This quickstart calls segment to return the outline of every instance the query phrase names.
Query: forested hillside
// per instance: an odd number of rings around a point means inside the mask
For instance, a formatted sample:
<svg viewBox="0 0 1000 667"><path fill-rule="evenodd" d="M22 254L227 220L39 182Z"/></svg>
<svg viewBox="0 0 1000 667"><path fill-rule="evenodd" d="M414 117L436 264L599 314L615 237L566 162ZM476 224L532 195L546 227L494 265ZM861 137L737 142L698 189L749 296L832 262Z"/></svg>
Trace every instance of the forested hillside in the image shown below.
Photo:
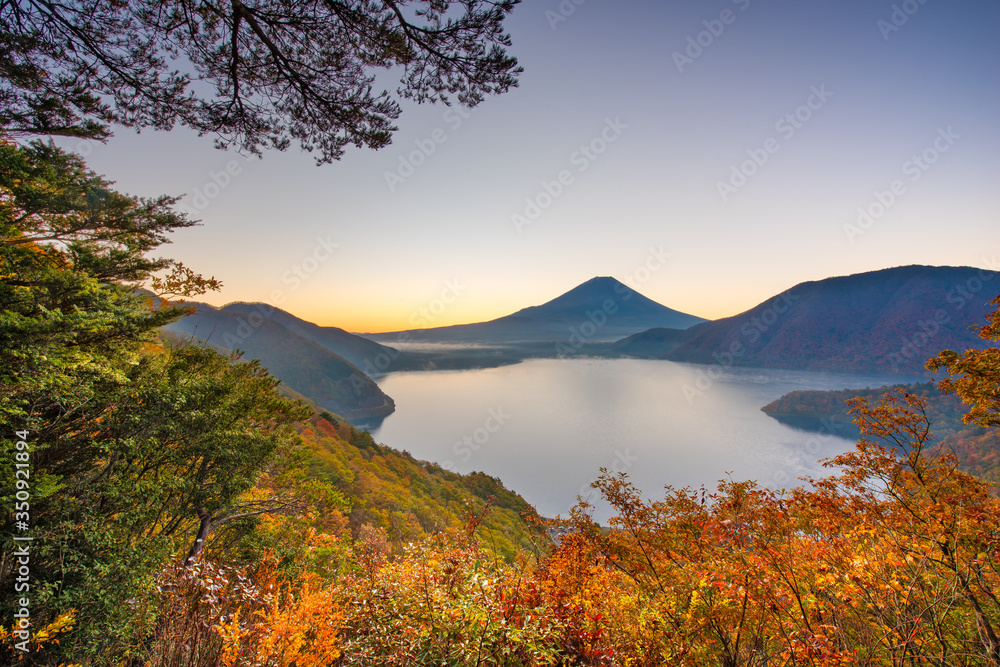
<svg viewBox="0 0 1000 667"><path fill-rule="evenodd" d="M401 554L404 546L438 533L460 531L471 514L481 513L484 517L479 529L484 545L506 560L513 560L519 553L533 553L546 541L540 518L522 498L504 487L500 480L481 473L462 475L450 472L433 463L414 460L409 454L375 443L367 432L359 430L329 414L313 417L301 425L299 433L311 453L308 467L310 477L328 483L342 494L350 508L347 517L355 537L362 529L374 528L384 533L394 553Z"/></svg>
<svg viewBox="0 0 1000 667"><path fill-rule="evenodd" d="M621 341L614 347L615 354L717 365L725 368L733 365L843 372L884 373L914 376L925 374L924 361L939 349L965 349L984 345L969 328L990 312L989 300L1000 291L1000 273L972 267L928 266L912 265L800 283L738 315L700 324L680 332L656 329Z"/></svg>
<svg viewBox="0 0 1000 667"><path fill-rule="evenodd" d="M42 143L24 147L0 143L0 315L0 397L5 465L0 501L7 510L0 557L0 607L14 612L0 621L0 653L5 664L203 667L257 665L759 665L994 665L1000 662L1000 502L989 483L960 471L933 439L926 397L904 393L879 400L856 398L851 408L861 434L857 449L833 459L834 475L781 493L746 482L724 482L716 489L668 489L662 500L647 501L623 474L605 473L595 485L617 512L608 526L597 526L582 502L561 526L559 545L551 545L530 506L487 474L457 475L374 443L369 435L280 393L277 381L258 364L205 347L160 340L159 327L186 314L184 307L158 307L136 287L146 285L163 299L196 295L219 284L168 260L147 258L175 230L191 225L166 198L145 201L120 194L75 157ZM1000 424L1000 349L941 352L930 365L948 375L937 386L963 400L964 421L994 438ZM1000 343L1000 309L978 330L985 345Z"/></svg>
<svg viewBox="0 0 1000 667"><path fill-rule="evenodd" d="M309 398L323 408L352 419L383 417L394 411L394 402L361 369L327 347L287 329L279 320L258 312L249 315L240 307L218 309L204 304L198 304L189 315L167 325L163 330L179 341L201 341L227 352L241 351L247 358L258 359L269 372L291 388ZM365 340L376 351L383 347Z"/></svg>
<svg viewBox="0 0 1000 667"><path fill-rule="evenodd" d="M816 390L794 391L762 407L764 412L777 419L798 427L849 437L857 434L850 412L850 401L857 398L876 400L885 393L901 390L925 400L928 421L939 441L934 445L935 451L954 455L964 471L995 483L1000 483L1000 432L963 421L967 408L955 394L941 392L933 382L909 385L898 385L860 390L820 391Z"/></svg>

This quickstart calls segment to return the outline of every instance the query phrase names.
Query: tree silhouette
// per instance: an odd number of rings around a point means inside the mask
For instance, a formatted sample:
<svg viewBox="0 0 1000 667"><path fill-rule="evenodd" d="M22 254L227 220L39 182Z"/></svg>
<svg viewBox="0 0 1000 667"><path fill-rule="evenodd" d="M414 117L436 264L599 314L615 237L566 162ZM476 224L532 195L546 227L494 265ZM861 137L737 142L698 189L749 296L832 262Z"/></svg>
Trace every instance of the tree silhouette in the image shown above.
<svg viewBox="0 0 1000 667"><path fill-rule="evenodd" d="M91 0L18 0L0 3L0 124L9 135L58 135L107 138L110 124L168 129L179 123L216 137L219 148L236 147L258 155L262 148L286 149L294 139L307 151L318 151L317 163L340 159L347 144L378 149L390 143L394 120L401 113L397 98L475 106L488 94L505 92L516 85L521 69L505 49L511 43L501 24L519 0L380 0L159 0L154 2ZM401 72L396 96L372 89L379 69Z"/></svg>

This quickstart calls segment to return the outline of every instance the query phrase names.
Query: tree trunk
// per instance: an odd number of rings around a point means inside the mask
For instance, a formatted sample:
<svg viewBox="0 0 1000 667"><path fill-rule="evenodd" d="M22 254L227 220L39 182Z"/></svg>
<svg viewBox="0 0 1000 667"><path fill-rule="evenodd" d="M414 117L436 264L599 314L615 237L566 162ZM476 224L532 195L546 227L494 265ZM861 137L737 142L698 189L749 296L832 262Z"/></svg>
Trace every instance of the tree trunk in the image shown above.
<svg viewBox="0 0 1000 667"><path fill-rule="evenodd" d="M184 565L186 567L194 563L203 550L204 545L212 526L212 514L203 508L199 508L197 512L200 522L199 529L194 542L185 560Z"/></svg>

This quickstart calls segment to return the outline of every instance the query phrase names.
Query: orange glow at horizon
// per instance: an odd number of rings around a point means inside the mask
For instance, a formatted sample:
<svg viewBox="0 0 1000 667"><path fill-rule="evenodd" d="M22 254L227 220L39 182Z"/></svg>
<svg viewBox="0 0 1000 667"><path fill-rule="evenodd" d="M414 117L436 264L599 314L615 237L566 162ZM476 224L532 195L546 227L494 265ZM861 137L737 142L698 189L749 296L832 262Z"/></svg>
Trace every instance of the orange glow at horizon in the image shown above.
<svg viewBox="0 0 1000 667"><path fill-rule="evenodd" d="M319 325L337 327L353 333L386 333L416 329L440 327L488 321L511 313L520 308L506 310L494 308L463 309L461 313L456 312L453 316L443 315L432 319L420 315L418 310L405 311L373 308L369 308L333 313L323 308L308 308L292 311L296 316Z"/></svg>
<svg viewBox="0 0 1000 667"><path fill-rule="evenodd" d="M337 327L352 333L373 334L485 322L514 313L523 308L546 303L576 286L562 282L553 285L531 284L493 284L445 303L438 293L430 297L424 292L407 294L397 287L390 290L385 280L381 285L367 287L366 291L339 290L324 292L320 286L291 293L280 294L277 302L253 288L225 289L222 293L209 294L195 300L219 307L238 301L267 303L306 321L322 326ZM712 320L733 316L749 309L782 291L782 286L758 286L753 292L737 293L729 286L726 290L706 282L698 284L699 289L670 287L666 290L649 285L629 285L637 292L671 309Z"/></svg>
<svg viewBox="0 0 1000 667"><path fill-rule="evenodd" d="M290 295L279 303L256 295L230 292L206 295L195 300L218 308L237 301L262 302L275 306L301 319L321 326L336 327L352 333L372 334L487 322L530 306L537 306L559 296L562 292L557 289L550 294L513 294L474 303L467 299L434 313L434 301L422 306L403 306L388 299L378 304L358 298L325 297L315 293ZM751 308L773 295L747 295L741 299L730 291L721 298L717 295L687 293L678 298L643 292L641 287L638 291L653 300L675 310L713 320L735 315ZM336 307L329 306L332 301L338 303Z"/></svg>
<svg viewBox="0 0 1000 667"><path fill-rule="evenodd" d="M434 328L490 321L513 313L525 307L537 305L545 302L529 303L530 299L518 304L505 299L505 303L497 305L485 304L468 304L460 310L456 308L454 313L445 313L437 317L428 317L425 308L423 315L420 309L403 310L395 309L381 309L371 306L332 313L328 308L318 307L314 304L305 304L313 307L296 308L285 303L282 308L305 320L323 326L337 327L353 333L388 333L415 329ZM697 299L684 299L691 304L676 302L666 303L653 297L649 297L670 308L711 320L724 318L746 311L766 299L766 296L756 300L751 297L743 300L735 298L730 293L723 303L720 299L713 303L696 303ZM553 294L552 299L559 295Z"/></svg>

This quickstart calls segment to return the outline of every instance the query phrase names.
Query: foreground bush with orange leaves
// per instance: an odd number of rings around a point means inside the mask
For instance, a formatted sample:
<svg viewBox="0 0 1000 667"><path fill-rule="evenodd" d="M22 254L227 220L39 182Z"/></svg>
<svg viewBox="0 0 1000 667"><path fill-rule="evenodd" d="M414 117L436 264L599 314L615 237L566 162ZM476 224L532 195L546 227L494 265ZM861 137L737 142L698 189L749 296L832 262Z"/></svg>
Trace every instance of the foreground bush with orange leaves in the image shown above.
<svg viewBox="0 0 1000 667"><path fill-rule="evenodd" d="M841 473L780 495L747 482L721 484L715 494L670 490L664 500L646 503L624 477L605 475L597 485L618 512L607 532L579 512L575 517L581 543L574 567L596 561L619 576L602 573L572 584L576 593L587 597L598 576L607 584L605 646L625 664L652 665L855 665L1000 665L1000 602L1000 503L987 484L958 470L950 457L929 458L924 451L931 435L918 398L888 396L875 405L860 400L853 409L864 434L856 450L831 460Z"/></svg>
<svg viewBox="0 0 1000 667"><path fill-rule="evenodd" d="M153 664L294 665L882 665L999 665L1000 591L1000 503L987 484L956 469L952 459L928 457L925 449L932 436L917 397L889 395L876 404L860 401L852 407L865 434L855 450L831 460L839 474L781 494L746 482L725 482L714 492L669 489L662 501L646 502L624 476L605 474L596 485L618 512L609 529L594 524L581 504L560 544L539 561L504 562L481 547L472 533L441 535L410 546L394 558L375 533L355 542L342 575L325 582L310 574L289 582L267 567L252 575L214 570L183 574L173 593L192 618L175 610L164 617L187 624L173 646L212 646L215 661L200 662L186 649L187 662L165 660ZM217 612L198 605L225 599Z"/></svg>

